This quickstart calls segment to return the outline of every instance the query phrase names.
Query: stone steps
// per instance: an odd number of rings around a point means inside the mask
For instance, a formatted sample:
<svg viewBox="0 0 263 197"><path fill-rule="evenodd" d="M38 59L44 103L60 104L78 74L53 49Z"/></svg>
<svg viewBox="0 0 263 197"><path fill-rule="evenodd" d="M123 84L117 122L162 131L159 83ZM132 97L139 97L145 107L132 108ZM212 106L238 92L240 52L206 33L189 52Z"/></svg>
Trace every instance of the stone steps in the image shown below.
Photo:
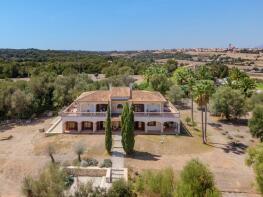
<svg viewBox="0 0 263 197"><path fill-rule="evenodd" d="M111 178L112 182L115 181L119 180L124 178L124 169L117 169L113 168L111 171Z"/></svg>

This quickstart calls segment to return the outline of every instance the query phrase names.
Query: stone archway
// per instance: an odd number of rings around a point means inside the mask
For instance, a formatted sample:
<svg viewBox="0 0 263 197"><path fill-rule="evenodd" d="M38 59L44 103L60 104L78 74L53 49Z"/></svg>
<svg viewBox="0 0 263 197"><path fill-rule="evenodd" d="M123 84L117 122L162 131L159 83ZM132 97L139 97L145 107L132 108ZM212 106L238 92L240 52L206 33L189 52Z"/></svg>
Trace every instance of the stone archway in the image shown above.
<svg viewBox="0 0 263 197"><path fill-rule="evenodd" d="M78 122L74 121L69 121L65 122L65 131L68 132L77 132L78 130Z"/></svg>
<svg viewBox="0 0 263 197"><path fill-rule="evenodd" d="M167 121L166 123L165 121L163 125L164 127L163 131L167 133L172 132L172 133L177 132L178 128L178 123L176 122L171 121Z"/></svg>

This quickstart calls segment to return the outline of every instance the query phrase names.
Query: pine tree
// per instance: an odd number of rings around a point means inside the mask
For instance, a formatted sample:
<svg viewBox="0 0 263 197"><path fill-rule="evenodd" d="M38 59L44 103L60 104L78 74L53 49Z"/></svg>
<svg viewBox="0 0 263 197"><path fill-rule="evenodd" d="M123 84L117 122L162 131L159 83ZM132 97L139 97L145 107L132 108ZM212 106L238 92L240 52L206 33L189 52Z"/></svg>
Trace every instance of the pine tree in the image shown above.
<svg viewBox="0 0 263 197"><path fill-rule="evenodd" d="M108 153L112 152L111 151L112 145L112 135L111 120L111 116L110 107L108 104L107 113L106 125L105 130L105 147Z"/></svg>

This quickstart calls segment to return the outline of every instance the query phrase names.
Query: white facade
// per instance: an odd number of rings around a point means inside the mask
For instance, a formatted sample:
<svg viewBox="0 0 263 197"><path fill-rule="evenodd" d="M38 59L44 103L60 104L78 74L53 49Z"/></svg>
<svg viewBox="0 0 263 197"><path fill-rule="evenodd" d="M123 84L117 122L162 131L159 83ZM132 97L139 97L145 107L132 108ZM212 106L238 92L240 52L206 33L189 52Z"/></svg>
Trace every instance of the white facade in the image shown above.
<svg viewBox="0 0 263 197"><path fill-rule="evenodd" d="M97 101L96 102L83 99L74 101L68 108L61 113L62 120L62 124L63 132L83 132L92 133L105 132L103 127L106 120L106 112L108 105L110 105L112 116L112 122L114 122L114 128L116 131L120 130L120 118L123 107L126 103L133 105L134 113L134 123L135 131L141 133L159 133L176 134L180 133L180 114L171 103L165 100L157 101L147 101L149 100L141 101L132 101L136 99L130 99L126 97L115 99L109 98L107 103L104 98L103 102Z"/></svg>

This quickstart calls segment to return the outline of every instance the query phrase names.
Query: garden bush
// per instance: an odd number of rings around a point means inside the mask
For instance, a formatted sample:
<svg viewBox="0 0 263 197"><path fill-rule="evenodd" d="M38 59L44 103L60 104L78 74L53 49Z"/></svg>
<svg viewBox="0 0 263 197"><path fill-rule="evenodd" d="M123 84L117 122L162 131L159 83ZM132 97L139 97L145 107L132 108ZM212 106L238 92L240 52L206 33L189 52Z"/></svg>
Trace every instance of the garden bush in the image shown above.
<svg viewBox="0 0 263 197"><path fill-rule="evenodd" d="M144 172L136 178L134 185L135 189L136 192L149 196L157 195L163 197L168 197L173 195L174 190L175 186L174 175L172 168L168 168L163 170L158 171L148 170Z"/></svg>
<svg viewBox="0 0 263 197"><path fill-rule="evenodd" d="M99 162L95 159L93 158L86 158L84 157L81 162L80 165L80 166L84 167L91 166L97 166Z"/></svg>
<svg viewBox="0 0 263 197"><path fill-rule="evenodd" d="M180 181L177 186L175 196L178 197L192 196L197 197L217 197L221 196L215 186L213 175L209 170L207 167L197 160L190 160L186 165L183 170L181 174Z"/></svg>
<svg viewBox="0 0 263 197"><path fill-rule="evenodd" d="M109 159L104 159L100 166L101 168L106 167L104 168L108 168L112 167L112 161Z"/></svg>
<svg viewBox="0 0 263 197"><path fill-rule="evenodd" d="M123 180L124 179L120 179L120 180L113 182L112 187L109 189L108 194L107 196L110 197L130 197L134 196L133 194L131 185Z"/></svg>

